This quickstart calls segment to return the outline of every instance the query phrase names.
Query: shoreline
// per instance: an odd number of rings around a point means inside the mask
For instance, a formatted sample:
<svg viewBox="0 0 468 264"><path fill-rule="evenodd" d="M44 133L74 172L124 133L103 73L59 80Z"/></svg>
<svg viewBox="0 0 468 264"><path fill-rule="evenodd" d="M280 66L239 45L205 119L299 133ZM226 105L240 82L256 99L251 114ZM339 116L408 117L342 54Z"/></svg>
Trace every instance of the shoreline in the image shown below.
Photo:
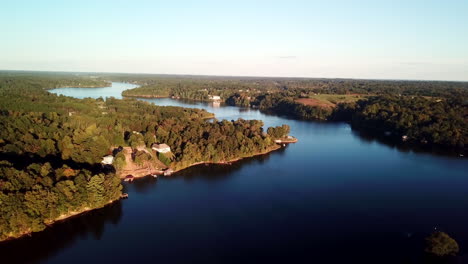
<svg viewBox="0 0 468 264"><path fill-rule="evenodd" d="M265 151L253 154L243 157L239 157L228 160L218 161L220 162L208 161L202 161L191 163L190 165L174 170L173 171L170 175L165 176L165 177L169 177L176 173L189 168L192 167L204 164L206 164L230 165L230 163L233 163L239 161L243 159L250 158L257 156L265 155L275 151L283 147L277 143L270 148ZM150 174L139 174L135 175L131 174L136 179L152 176L151 172ZM164 175L164 171L154 171L153 175L154 174L156 174L160 176ZM123 182L125 178L125 177L121 175L120 178ZM142 170L147 170L145 169L139 169Z"/></svg>
<svg viewBox="0 0 468 264"><path fill-rule="evenodd" d="M211 161L202 161L193 163L185 167L176 170L175 169L173 173L175 173L194 166L205 164L215 164L224 165L222 164L229 165L229 163L231 163L239 161L246 158L251 158L257 156L265 155L272 152L282 148L282 146L275 144L272 148L262 152L253 154L243 157L239 157L231 159L226 161L227 160L217 162Z"/></svg>
<svg viewBox="0 0 468 264"><path fill-rule="evenodd" d="M174 98L173 97L168 95L169 96L150 95L124 95L122 91L122 96L125 97L140 98L165 99L182 100L197 102L202 102L206 103L215 102L219 102L224 104L225 102L221 100L222 101L204 100L188 98L180 98L182 97ZM129 91L127 90L126 90L124 91Z"/></svg>
<svg viewBox="0 0 468 264"><path fill-rule="evenodd" d="M68 88L107 88L112 87L112 83L110 83L103 86L99 85L97 86L93 86L89 85L85 86L64 86L52 88L47 88L44 90L48 91L57 89Z"/></svg>
<svg viewBox="0 0 468 264"><path fill-rule="evenodd" d="M126 97L139 98L151 98L160 99L167 98L171 98L170 96L166 96L150 95L124 95L122 91L122 97Z"/></svg>
<svg viewBox="0 0 468 264"><path fill-rule="evenodd" d="M112 200L111 200L102 206L93 208L85 207L81 210L77 211L72 211L66 214L61 214L58 218L42 223L46 226L43 230L37 231L32 231L22 232L22 233L10 236L2 240L0 240L0 245L3 243L23 238L27 236L31 236L35 233L39 233L53 226L54 224L62 222L72 218L77 217L90 212L96 210L100 209L112 204L117 201L121 200L123 198L119 197L118 199Z"/></svg>

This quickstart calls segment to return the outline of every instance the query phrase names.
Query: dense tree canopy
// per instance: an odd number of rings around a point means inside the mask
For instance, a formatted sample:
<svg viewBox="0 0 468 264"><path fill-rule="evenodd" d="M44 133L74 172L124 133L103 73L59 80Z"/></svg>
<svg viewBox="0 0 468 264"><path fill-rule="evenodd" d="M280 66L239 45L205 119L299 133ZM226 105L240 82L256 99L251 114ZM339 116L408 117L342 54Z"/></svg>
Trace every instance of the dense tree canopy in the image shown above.
<svg viewBox="0 0 468 264"><path fill-rule="evenodd" d="M427 144L465 151L468 140L468 82L412 81L361 80L345 79L312 79L290 78L232 77L147 75L134 76L128 75L114 75L106 77L130 81L143 85L142 87L126 91L124 95L137 96L157 94L197 100L209 100L208 95L219 95L226 104L244 107L253 107L269 113L287 116L300 119L313 120L343 121L351 123L355 129L374 132L378 135L388 132L396 139L406 136L405 141L415 144ZM335 97L337 99L324 105L319 98ZM311 99L311 104L303 103L298 99Z"/></svg>
<svg viewBox="0 0 468 264"><path fill-rule="evenodd" d="M429 253L440 257L445 256L456 255L459 251L459 247L457 242L447 234L443 232L434 232L426 238L426 246L425 251Z"/></svg>
<svg viewBox="0 0 468 264"><path fill-rule="evenodd" d="M273 138L263 131L263 122L255 120L220 121L216 120L206 121L214 116L204 110L159 106L133 99L118 100L114 98L102 99L78 99L50 94L45 90L59 86L80 86L107 85L105 81L84 76L66 75L55 76L0 73L0 240L43 229L56 219L84 210L101 207L120 197L122 188L119 177L112 170L100 165L104 155L114 154L114 169L120 170L127 164L123 152L111 153L119 146L131 146L134 150L133 160L138 166L153 158L148 152L135 149L148 149L154 143L165 143L171 147L171 152L160 156L161 161L173 169L181 169L198 162L221 162L249 156L275 149Z"/></svg>

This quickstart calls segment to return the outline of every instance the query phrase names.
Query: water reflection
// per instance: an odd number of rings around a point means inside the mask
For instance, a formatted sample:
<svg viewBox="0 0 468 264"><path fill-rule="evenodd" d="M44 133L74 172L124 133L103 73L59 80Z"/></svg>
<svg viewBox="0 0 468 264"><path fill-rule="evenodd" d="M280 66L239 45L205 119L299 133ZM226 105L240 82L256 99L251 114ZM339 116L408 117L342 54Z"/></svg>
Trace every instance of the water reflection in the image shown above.
<svg viewBox="0 0 468 264"><path fill-rule="evenodd" d="M0 257L2 263L34 263L43 261L53 256L66 248L72 247L79 240L87 239L100 240L105 232L105 227L109 224L118 225L122 215L122 205L120 200L108 206L80 215L55 224L41 232L32 234L31 236L3 243L0 247Z"/></svg>
<svg viewBox="0 0 468 264"><path fill-rule="evenodd" d="M238 171L245 167L249 165L260 164L260 165L265 163L273 156L280 155L284 155L287 146L279 149L273 152L263 155L246 158L230 164L202 164L188 168L177 173L172 176L167 178L169 180L175 180L181 177L188 181L195 178L200 178L209 181L223 180L226 177L234 175L234 172Z"/></svg>
<svg viewBox="0 0 468 264"><path fill-rule="evenodd" d="M376 143L380 144L403 153L409 153L430 154L438 156L447 157L459 157L457 151L428 144L428 145L413 144L409 142L403 142L399 139L392 137L383 136L375 133L363 131L352 128L352 135L358 137L361 141L369 144Z"/></svg>
<svg viewBox="0 0 468 264"><path fill-rule="evenodd" d="M82 262L151 263L155 262L186 263L252 263L277 262L281 259L285 262L342 263L425 263L422 252L424 237L437 227L452 235L461 245L461 255L467 254L468 236L466 227L468 202L467 193L468 185L466 161L458 158L441 158L436 156L415 154L409 148L357 132L344 123L324 123L285 119L262 113L258 110L224 106L216 108L207 103L166 99L149 99L155 104L203 108L216 114L218 119L259 119L264 121L265 126L290 125L292 133L300 142L264 156L245 159L230 165L202 165L190 168L167 178L154 179L149 176L124 186L131 196L123 205L125 211L118 228L86 233L90 239L76 239L66 245L62 251L46 261L53 263ZM101 240L96 244L91 233L96 233ZM18 247L24 252L27 245ZM44 238L45 245L49 238Z"/></svg>
<svg viewBox="0 0 468 264"><path fill-rule="evenodd" d="M135 191L139 193L146 193L155 191L158 187L158 179L151 176L148 176L144 177L135 179L132 183L124 183L124 188L123 192L127 192L129 190Z"/></svg>

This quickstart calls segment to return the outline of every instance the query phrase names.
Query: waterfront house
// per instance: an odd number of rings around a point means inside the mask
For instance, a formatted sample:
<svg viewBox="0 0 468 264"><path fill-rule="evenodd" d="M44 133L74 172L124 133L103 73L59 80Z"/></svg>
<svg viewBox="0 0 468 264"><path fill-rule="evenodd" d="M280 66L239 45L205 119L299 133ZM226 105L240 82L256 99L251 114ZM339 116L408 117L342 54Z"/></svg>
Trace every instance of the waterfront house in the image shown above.
<svg viewBox="0 0 468 264"><path fill-rule="evenodd" d="M215 101L220 101L221 99L221 97L216 95L211 95L210 94L209 99Z"/></svg>
<svg viewBox="0 0 468 264"><path fill-rule="evenodd" d="M171 169L169 168L164 171L164 176L170 176L174 171Z"/></svg>
<svg viewBox="0 0 468 264"><path fill-rule="evenodd" d="M103 159L101 163L105 165L112 165L114 158L112 155L108 155L104 157L103 158Z"/></svg>
<svg viewBox="0 0 468 264"><path fill-rule="evenodd" d="M171 151L170 147L166 144L153 144L152 147L152 149L158 152L163 153L167 153Z"/></svg>

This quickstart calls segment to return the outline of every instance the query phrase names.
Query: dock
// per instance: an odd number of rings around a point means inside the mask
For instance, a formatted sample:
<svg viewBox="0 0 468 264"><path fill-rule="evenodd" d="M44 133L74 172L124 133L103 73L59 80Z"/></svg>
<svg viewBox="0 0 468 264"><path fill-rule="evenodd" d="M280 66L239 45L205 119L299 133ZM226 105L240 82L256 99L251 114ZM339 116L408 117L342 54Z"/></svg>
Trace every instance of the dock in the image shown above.
<svg viewBox="0 0 468 264"><path fill-rule="evenodd" d="M298 141L298 139L292 136L287 136L287 137L279 139L276 139L274 142L278 144L284 144L297 143Z"/></svg>

